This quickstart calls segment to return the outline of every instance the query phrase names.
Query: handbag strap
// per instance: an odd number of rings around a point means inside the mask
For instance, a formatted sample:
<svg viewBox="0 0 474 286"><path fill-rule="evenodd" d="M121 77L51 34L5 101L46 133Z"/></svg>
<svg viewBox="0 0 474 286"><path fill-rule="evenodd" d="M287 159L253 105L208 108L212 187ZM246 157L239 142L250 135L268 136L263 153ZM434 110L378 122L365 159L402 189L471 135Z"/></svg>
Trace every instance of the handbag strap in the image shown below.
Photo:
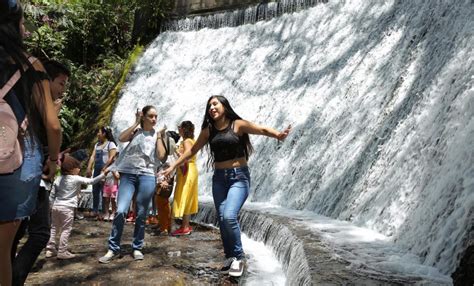
<svg viewBox="0 0 474 286"><path fill-rule="evenodd" d="M168 150L167 145L164 140L164 138L162 135L161 140L162 142L167 155L169 154L169 148ZM169 141L168 137L167 137L167 141ZM166 134L165 134L165 136L169 136Z"/></svg>
<svg viewBox="0 0 474 286"><path fill-rule="evenodd" d="M3 99L18 81L21 77L21 73L20 70L17 70L5 84L0 91L0 99ZM34 57L29 57L28 59L30 62L32 64L38 60Z"/></svg>

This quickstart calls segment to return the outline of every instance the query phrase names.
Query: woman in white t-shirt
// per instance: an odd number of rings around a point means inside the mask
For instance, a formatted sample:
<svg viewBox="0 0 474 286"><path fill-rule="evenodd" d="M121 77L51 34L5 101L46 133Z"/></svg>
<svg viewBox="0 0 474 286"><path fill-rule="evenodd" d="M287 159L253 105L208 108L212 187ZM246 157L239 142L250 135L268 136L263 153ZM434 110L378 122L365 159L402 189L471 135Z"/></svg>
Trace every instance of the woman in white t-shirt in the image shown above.
<svg viewBox="0 0 474 286"><path fill-rule="evenodd" d="M125 221L125 216L127 213L134 194L136 194L137 215L134 228L132 247L133 251L133 256L135 260L140 260L145 259L141 251L144 245L145 227L145 219L148 211L148 207L154 194L156 183L156 172L166 158L166 152L161 139L165 130L158 131L154 129L157 122L157 112L155 107L148 105L143 108L141 112L137 110L135 123L120 134L119 139L122 142L130 142L120 153L120 154L110 169L120 173L120 182L118 192L117 211L113 221L111 233L109 239L108 252L98 260L102 263L108 263L114 258L121 255L121 239Z"/></svg>
<svg viewBox="0 0 474 286"><path fill-rule="evenodd" d="M94 149L89 160L87 170L87 176L89 177L93 174L94 177L99 175L105 166L110 165L117 151L117 146L113 137L111 127L105 126L98 129L97 135L98 141L95 145ZM94 184L92 193L93 197L93 212L98 220L102 220L104 211L103 208L102 198L103 194L103 183Z"/></svg>

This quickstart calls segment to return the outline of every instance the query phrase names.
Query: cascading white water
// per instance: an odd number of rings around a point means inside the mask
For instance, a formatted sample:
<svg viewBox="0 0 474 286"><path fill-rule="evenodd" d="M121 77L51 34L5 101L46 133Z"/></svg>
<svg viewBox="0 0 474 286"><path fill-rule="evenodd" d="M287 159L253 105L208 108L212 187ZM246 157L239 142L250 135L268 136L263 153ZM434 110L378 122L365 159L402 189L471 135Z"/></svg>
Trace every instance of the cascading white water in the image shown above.
<svg viewBox="0 0 474 286"><path fill-rule="evenodd" d="M423 264L436 267L446 274L453 272L466 243L474 216L474 81L473 49L474 7L470 1L331 1L297 13L286 14L266 22L229 28L182 32L166 32L160 35L146 51L130 78L113 116L113 126L117 132L132 124L134 109L153 103L158 109L160 124L166 123L172 130L181 120L191 120L200 129L206 101L211 94L225 94L239 115L254 122L282 129L292 122L294 128L288 139L279 145L274 139L252 136L255 152L249 163L252 175L252 192L249 199L297 209L303 209L370 228L390 237L397 244L421 256ZM210 193L210 172L205 173L206 156L200 156L200 193Z"/></svg>
<svg viewBox="0 0 474 286"><path fill-rule="evenodd" d="M213 14L202 16L197 16L181 19L172 19L164 22L161 27L161 31L187 31L196 30L204 28L209 28L232 27L248 24L255 24L257 21L268 20L286 13L297 12L316 5L320 3L327 2L327 0L283 0L276 2L263 2L249 7L245 9L240 9L231 11L219 12Z"/></svg>

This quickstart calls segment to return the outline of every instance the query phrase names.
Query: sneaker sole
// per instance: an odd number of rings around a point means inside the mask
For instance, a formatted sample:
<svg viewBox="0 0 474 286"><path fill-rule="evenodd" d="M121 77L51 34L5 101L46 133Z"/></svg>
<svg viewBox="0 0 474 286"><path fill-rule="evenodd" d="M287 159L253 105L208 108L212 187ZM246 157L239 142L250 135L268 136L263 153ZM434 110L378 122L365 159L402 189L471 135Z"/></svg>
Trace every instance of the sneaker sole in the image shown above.
<svg viewBox="0 0 474 286"><path fill-rule="evenodd" d="M120 258L118 256L116 257L114 257L108 260L99 260L101 259L97 260L100 262L98 263L106 264L110 263L113 259Z"/></svg>
<svg viewBox="0 0 474 286"><path fill-rule="evenodd" d="M98 262L103 264L107 264L111 262L113 260L119 258L121 258L121 255L117 255L115 256L114 256L108 260L103 260L99 259Z"/></svg>
<svg viewBox="0 0 474 286"><path fill-rule="evenodd" d="M76 256L72 257L64 258L57 257L58 260L68 260L76 258Z"/></svg>
<svg viewBox="0 0 474 286"><path fill-rule="evenodd" d="M229 271L229 276L236 277L241 277L243 273L243 271L238 273L234 273Z"/></svg>
<svg viewBox="0 0 474 286"><path fill-rule="evenodd" d="M184 236L191 235L192 232L188 232L190 233L182 233L176 234L172 234L172 236Z"/></svg>

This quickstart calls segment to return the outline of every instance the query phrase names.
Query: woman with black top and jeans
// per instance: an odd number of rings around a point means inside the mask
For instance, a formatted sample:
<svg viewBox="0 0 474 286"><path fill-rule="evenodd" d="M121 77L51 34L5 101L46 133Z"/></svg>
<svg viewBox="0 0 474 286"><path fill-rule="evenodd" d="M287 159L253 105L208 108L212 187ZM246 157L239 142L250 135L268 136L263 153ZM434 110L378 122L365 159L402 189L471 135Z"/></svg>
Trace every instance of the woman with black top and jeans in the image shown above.
<svg viewBox="0 0 474 286"><path fill-rule="evenodd" d="M207 144L210 149L208 165L213 165L214 169L212 188L214 202L219 218L220 233L224 248L226 259L221 271L236 277L241 276L243 271L245 254L242 248L240 227L238 221L238 214L248 195L250 187L250 174L247 161L253 149L249 139L249 134L263 135L281 140L285 139L291 130L291 126L281 132L268 127L261 126L245 120L236 114L225 97L217 95L208 99L201 132L192 148L181 155L179 159L163 172L165 176L169 175L175 168L194 155Z"/></svg>

